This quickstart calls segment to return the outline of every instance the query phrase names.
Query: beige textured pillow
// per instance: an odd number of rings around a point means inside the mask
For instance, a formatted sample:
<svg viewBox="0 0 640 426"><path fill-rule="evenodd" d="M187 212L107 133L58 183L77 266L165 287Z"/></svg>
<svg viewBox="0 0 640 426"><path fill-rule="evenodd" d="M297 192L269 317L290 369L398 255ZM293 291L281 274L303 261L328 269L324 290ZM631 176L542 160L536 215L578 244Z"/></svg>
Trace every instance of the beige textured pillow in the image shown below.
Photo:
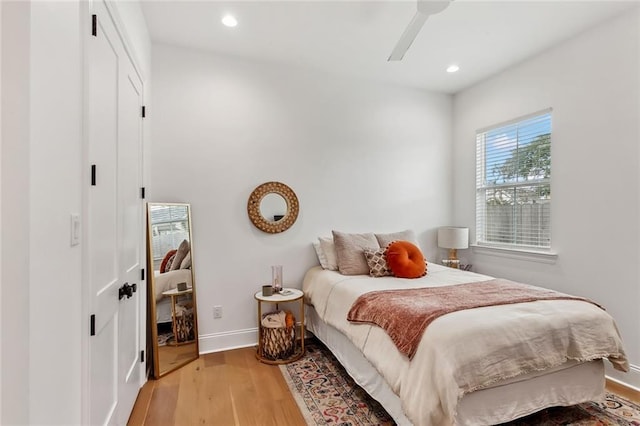
<svg viewBox="0 0 640 426"><path fill-rule="evenodd" d="M364 249L364 254L368 264L369 268L369 272L370 276L375 277L392 276L393 274L387 263L386 256L387 248L380 248L376 250L370 249Z"/></svg>
<svg viewBox="0 0 640 426"><path fill-rule="evenodd" d="M373 233L359 234L349 234L336 231L332 231L337 258L338 270L344 275L369 275L369 269L364 253L364 248L373 249L378 249L380 247Z"/></svg>
<svg viewBox="0 0 640 426"><path fill-rule="evenodd" d="M415 245L419 247L415 233L411 230L406 230L404 231L386 234L375 234L378 243L381 248L386 248L391 242L396 241L408 241Z"/></svg>
<svg viewBox="0 0 640 426"><path fill-rule="evenodd" d="M190 251L189 251L184 258L180 265L180 269L186 269L191 268L191 263L192 265L191 259L191 255Z"/></svg>
<svg viewBox="0 0 640 426"><path fill-rule="evenodd" d="M170 270L176 270L180 269L181 264L184 259L191 249L189 243L185 238L179 246L176 253L175 257L172 262Z"/></svg>

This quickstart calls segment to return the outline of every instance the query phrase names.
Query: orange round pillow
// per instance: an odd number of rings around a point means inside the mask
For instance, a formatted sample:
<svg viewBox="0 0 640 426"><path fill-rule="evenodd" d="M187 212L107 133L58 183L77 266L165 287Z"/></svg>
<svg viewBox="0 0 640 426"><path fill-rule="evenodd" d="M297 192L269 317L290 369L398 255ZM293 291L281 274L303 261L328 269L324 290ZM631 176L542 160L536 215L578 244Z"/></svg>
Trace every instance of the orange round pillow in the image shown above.
<svg viewBox="0 0 640 426"><path fill-rule="evenodd" d="M396 241L389 244L387 251L387 263L394 276L402 278L417 278L426 275L426 262L423 255L417 246L407 241Z"/></svg>

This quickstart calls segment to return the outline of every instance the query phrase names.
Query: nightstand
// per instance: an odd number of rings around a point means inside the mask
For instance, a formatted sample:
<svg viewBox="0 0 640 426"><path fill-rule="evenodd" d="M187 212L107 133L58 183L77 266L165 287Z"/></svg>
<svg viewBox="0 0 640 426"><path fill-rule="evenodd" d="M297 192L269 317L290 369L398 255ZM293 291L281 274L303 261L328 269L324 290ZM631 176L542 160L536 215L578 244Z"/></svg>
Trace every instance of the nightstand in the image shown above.
<svg viewBox="0 0 640 426"><path fill-rule="evenodd" d="M258 345L256 353L257 359L264 363L271 364L282 364L291 362L301 358L305 352L304 344L305 324L303 291L291 288L284 288L281 293L270 295L272 296L263 296L261 291L256 292L254 296L257 302L258 312L258 328L259 332L258 339ZM293 349L290 355L283 357L270 357L265 352L265 332L272 333L272 330L279 330L286 333L286 329L269 329L269 331L263 330L262 321L262 304L265 303L275 304L275 309L277 312L279 303L287 303L290 302L299 302L299 335L293 338ZM293 329L293 334L298 326L294 324Z"/></svg>

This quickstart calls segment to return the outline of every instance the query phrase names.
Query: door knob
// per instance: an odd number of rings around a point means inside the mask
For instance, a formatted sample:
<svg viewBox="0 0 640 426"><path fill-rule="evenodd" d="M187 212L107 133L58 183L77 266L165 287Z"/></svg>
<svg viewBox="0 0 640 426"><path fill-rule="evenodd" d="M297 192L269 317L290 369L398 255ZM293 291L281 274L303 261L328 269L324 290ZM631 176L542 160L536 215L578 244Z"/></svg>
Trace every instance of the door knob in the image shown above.
<svg viewBox="0 0 640 426"><path fill-rule="evenodd" d="M130 284L126 283L118 290L119 296L119 300L120 300L126 296L127 298L131 298L133 294L133 293L137 291L137 286L135 283L132 285L128 285Z"/></svg>

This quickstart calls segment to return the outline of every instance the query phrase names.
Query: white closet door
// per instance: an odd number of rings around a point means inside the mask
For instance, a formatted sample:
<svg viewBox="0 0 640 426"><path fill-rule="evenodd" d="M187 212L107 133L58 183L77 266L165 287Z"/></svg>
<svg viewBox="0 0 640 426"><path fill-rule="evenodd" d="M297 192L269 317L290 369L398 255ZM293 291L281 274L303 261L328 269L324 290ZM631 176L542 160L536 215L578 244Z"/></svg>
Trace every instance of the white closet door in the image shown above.
<svg viewBox="0 0 640 426"><path fill-rule="evenodd" d="M136 284L138 290L142 286L141 275L144 259L141 244L141 239L144 214L141 196L142 178L142 126L141 119L142 97L142 84L129 61L122 64L123 71L120 81L120 91L121 101L118 152L118 199L119 215L121 219L120 234L121 247L120 256L125 281L131 285ZM138 393L140 382L140 353L139 349L140 335L140 292L136 291L120 300L119 359L119 424L126 424Z"/></svg>
<svg viewBox="0 0 640 426"><path fill-rule="evenodd" d="M96 15L95 35L91 35L87 45L88 67L88 157L95 176L89 193L87 230L88 238L87 256L90 267L91 311L95 316L90 344L89 364L90 424L126 424L138 392L140 381L140 317L138 292L131 291L129 295L119 294L124 286L140 286L144 257L140 239L143 216L141 194L142 135L141 130L141 83L119 37L109 12L102 2L94 2L92 13Z"/></svg>

